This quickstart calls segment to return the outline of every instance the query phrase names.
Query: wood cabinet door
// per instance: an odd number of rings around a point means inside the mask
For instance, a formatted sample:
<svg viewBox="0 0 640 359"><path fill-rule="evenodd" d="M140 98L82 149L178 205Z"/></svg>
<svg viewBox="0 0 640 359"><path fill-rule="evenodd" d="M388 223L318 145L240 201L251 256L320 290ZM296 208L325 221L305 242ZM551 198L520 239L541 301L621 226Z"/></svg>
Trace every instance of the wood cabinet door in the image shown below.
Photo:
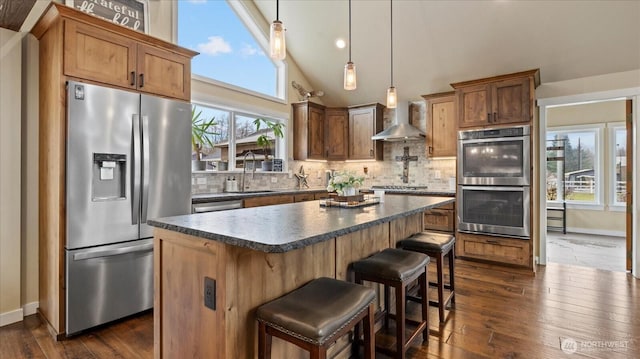
<svg viewBox="0 0 640 359"><path fill-rule="evenodd" d="M293 203L294 201L294 195L274 195L272 196L267 196L255 197L247 198L243 200L243 207L246 208L264 206L280 204Z"/></svg>
<svg viewBox="0 0 640 359"><path fill-rule="evenodd" d="M489 117L491 112L491 103L489 86L485 84L478 85L461 88L456 91L458 110L458 127L478 127L483 126L489 123Z"/></svg>
<svg viewBox="0 0 640 359"><path fill-rule="evenodd" d="M189 101L190 97L190 77L191 73L190 64L190 59L181 55L147 45L140 44L138 48L137 57L137 87L141 91L184 100Z"/></svg>
<svg viewBox="0 0 640 359"><path fill-rule="evenodd" d="M307 132L309 146L308 151L308 159L324 159L324 144L325 134L324 129L325 113L324 109L313 107L309 107L308 118L308 134Z"/></svg>
<svg viewBox="0 0 640 359"><path fill-rule="evenodd" d="M348 134L349 118L347 108L337 108L335 109L327 109L325 119L325 146L326 150L325 154L325 158L329 160L343 160L347 159L348 153Z"/></svg>
<svg viewBox="0 0 640 359"><path fill-rule="evenodd" d="M64 39L64 74L68 76L95 81L125 88L135 89L136 65L136 49L137 45L135 41L103 29L70 20L65 20Z"/></svg>
<svg viewBox="0 0 640 359"><path fill-rule="evenodd" d="M456 156L457 146L457 118L455 108L455 95L452 93L445 96L427 99L427 131L426 135L427 157L435 157Z"/></svg>
<svg viewBox="0 0 640 359"><path fill-rule="evenodd" d="M516 78L497 82L491 86L491 94L492 108L493 112L491 116L491 122L495 124L502 124L524 122L528 122L532 119L531 116L530 105L534 99L530 99L530 93L529 88L530 82L529 78Z"/></svg>
<svg viewBox="0 0 640 359"><path fill-rule="evenodd" d="M348 159L372 159L380 161L383 160L383 141L375 141L370 138L383 130L383 120L384 106L378 103L367 105L349 108L349 134L348 138L349 146Z"/></svg>

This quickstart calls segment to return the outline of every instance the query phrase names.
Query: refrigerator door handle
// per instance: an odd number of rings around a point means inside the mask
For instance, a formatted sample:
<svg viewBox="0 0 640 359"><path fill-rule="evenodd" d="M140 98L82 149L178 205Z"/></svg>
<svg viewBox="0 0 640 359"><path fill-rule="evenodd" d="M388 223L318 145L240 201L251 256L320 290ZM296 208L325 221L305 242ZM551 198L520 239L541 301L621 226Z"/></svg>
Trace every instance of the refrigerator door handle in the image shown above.
<svg viewBox="0 0 640 359"><path fill-rule="evenodd" d="M142 163L143 167L142 174L142 200L141 223L146 223L147 219L148 201L149 185L150 169L149 158L150 160L149 137L149 120L148 116L144 115L142 117Z"/></svg>
<svg viewBox="0 0 640 359"><path fill-rule="evenodd" d="M144 244L107 250L103 250L92 252L87 252L77 253L73 255L73 260L83 260L114 256L131 253L144 252L153 250L153 243Z"/></svg>
<svg viewBox="0 0 640 359"><path fill-rule="evenodd" d="M132 151L131 171L132 195L132 205L131 212L132 224L134 225L139 223L140 202L140 181L141 177L140 170L140 141L141 143L140 134L140 118L138 114L133 114L133 137L132 142L133 146Z"/></svg>

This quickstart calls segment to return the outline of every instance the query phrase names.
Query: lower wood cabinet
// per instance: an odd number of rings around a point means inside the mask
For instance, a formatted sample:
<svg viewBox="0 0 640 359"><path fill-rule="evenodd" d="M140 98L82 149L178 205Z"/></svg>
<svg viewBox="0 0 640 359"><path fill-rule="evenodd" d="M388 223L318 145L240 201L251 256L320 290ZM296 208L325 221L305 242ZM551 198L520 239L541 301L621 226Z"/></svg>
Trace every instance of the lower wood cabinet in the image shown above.
<svg viewBox="0 0 640 359"><path fill-rule="evenodd" d="M456 256L461 257L485 260L490 261L532 268L533 268L530 240L516 239L465 233L458 232L456 236Z"/></svg>
<svg viewBox="0 0 640 359"><path fill-rule="evenodd" d="M256 197L247 198L243 200L244 208L256 207L263 206L280 204L293 203L294 201L294 196L290 194L286 195L275 195Z"/></svg>
<svg viewBox="0 0 640 359"><path fill-rule="evenodd" d="M424 229L454 233L455 231L455 207L454 203L450 203L440 207L424 211Z"/></svg>
<svg viewBox="0 0 640 359"><path fill-rule="evenodd" d="M315 200L315 195L312 193L300 193L302 194L297 194L293 195L294 201L295 202L311 201Z"/></svg>

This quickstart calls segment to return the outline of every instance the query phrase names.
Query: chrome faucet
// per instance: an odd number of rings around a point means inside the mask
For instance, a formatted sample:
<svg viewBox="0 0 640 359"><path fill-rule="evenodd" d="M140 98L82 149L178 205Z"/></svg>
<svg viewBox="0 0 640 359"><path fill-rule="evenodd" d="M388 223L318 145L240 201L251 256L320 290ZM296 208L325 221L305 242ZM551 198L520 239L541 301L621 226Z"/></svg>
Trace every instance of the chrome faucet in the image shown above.
<svg viewBox="0 0 640 359"><path fill-rule="evenodd" d="M251 180L252 178L253 180L256 169L255 162L255 154L251 151L249 151L243 155L243 170L242 181L241 192L245 192L245 182L247 163L247 159L248 155L252 155L252 167Z"/></svg>

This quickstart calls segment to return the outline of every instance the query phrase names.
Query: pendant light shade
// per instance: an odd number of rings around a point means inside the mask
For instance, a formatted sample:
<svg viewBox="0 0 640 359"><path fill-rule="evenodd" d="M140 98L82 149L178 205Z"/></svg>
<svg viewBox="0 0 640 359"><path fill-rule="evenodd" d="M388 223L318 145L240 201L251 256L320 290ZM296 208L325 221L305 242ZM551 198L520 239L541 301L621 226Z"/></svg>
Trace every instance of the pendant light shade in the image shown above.
<svg viewBox="0 0 640 359"><path fill-rule="evenodd" d="M271 24L270 31L270 57L275 60L284 60L286 56L285 29L282 22L279 19L279 0L276 0L276 20Z"/></svg>
<svg viewBox="0 0 640 359"><path fill-rule="evenodd" d="M344 89L347 90L354 90L357 88L356 75L356 67L353 63L353 62L350 61L345 65L344 70Z"/></svg>
<svg viewBox="0 0 640 359"><path fill-rule="evenodd" d="M393 84L393 9L392 0L390 0L390 30L391 28L390 35L390 54L391 72L390 70L391 78L391 82L390 86L387 90L387 108L397 108L397 96L396 89Z"/></svg>
<svg viewBox="0 0 640 359"><path fill-rule="evenodd" d="M344 68L344 90L354 90L357 88L356 73L356 67L351 60L351 0L349 0L349 60Z"/></svg>
<svg viewBox="0 0 640 359"><path fill-rule="evenodd" d="M387 108L396 108L397 106L397 96L396 89L394 86L390 86L387 90Z"/></svg>

